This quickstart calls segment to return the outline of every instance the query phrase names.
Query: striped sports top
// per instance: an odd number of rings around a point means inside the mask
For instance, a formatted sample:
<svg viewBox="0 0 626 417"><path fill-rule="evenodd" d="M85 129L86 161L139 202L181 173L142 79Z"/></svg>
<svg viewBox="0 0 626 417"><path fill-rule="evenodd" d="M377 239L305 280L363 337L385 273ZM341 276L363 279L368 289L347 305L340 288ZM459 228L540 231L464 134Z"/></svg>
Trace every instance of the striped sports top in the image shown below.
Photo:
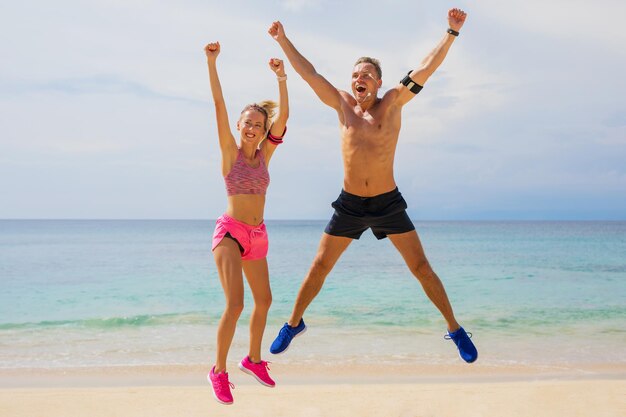
<svg viewBox="0 0 626 417"><path fill-rule="evenodd" d="M257 149L255 157L259 159L259 166L255 168L248 165L245 161L241 149L239 149L237 158L228 175L224 177L226 187L227 195L230 196L241 194L260 194L265 195L269 185L270 179L263 153Z"/></svg>

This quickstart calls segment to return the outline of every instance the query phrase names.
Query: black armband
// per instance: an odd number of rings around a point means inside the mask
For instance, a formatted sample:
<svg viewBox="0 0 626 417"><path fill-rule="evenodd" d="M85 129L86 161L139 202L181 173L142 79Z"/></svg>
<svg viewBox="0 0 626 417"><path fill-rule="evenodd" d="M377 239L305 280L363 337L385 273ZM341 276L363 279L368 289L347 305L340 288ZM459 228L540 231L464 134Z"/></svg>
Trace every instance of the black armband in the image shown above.
<svg viewBox="0 0 626 417"><path fill-rule="evenodd" d="M448 33L456 37L460 36L459 35L459 32L454 30L450 28L448 30L447 28L447 33Z"/></svg>
<svg viewBox="0 0 626 417"><path fill-rule="evenodd" d="M411 72L410 70L405 77L400 81L400 83L407 87L412 93L416 94L420 92L422 89L424 87L416 83L411 79L409 75Z"/></svg>

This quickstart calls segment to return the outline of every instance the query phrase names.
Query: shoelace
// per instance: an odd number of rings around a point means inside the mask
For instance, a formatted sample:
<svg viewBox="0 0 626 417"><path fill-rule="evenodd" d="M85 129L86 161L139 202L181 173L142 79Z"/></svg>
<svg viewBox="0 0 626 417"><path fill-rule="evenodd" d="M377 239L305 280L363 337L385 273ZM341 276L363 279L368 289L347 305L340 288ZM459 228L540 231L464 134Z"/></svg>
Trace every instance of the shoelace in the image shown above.
<svg viewBox="0 0 626 417"><path fill-rule="evenodd" d="M447 340L453 340L451 336L449 334L445 334L447 335L444 335L444 339ZM472 337L472 333L470 332L466 332L467 336L471 339Z"/></svg>
<svg viewBox="0 0 626 417"><path fill-rule="evenodd" d="M284 326L279 332L281 337L283 338L288 337L292 337L294 332L289 326Z"/></svg>
<svg viewBox="0 0 626 417"><path fill-rule="evenodd" d="M227 376L225 375L223 376L219 375L218 378L218 385L217 387L219 392L225 391L226 389L225 385L227 384L229 385L231 389L235 389L235 385L231 382L229 381Z"/></svg>
<svg viewBox="0 0 626 417"><path fill-rule="evenodd" d="M272 363L270 362L261 360L259 363L257 363L250 361L253 367L263 367L267 370L270 370L269 363Z"/></svg>

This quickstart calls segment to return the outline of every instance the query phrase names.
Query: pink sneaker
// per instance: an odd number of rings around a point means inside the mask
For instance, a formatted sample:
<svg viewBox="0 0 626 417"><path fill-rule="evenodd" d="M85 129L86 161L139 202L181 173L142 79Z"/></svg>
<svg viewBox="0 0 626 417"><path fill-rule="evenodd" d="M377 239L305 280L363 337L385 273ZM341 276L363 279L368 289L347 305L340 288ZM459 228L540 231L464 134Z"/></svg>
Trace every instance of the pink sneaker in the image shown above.
<svg viewBox="0 0 626 417"><path fill-rule="evenodd" d="M275 382L271 378L268 373L269 367L267 361L262 361L259 363L255 363L250 360L249 356L247 356L239 363L238 367L244 372L254 377L262 384L268 387L275 387Z"/></svg>
<svg viewBox="0 0 626 417"><path fill-rule="evenodd" d="M230 390L235 388L233 384L229 382L228 373L223 372L216 374L214 372L215 367L213 367L210 372L207 378L212 385L215 399L219 402L226 405L231 405L233 402L233 397Z"/></svg>

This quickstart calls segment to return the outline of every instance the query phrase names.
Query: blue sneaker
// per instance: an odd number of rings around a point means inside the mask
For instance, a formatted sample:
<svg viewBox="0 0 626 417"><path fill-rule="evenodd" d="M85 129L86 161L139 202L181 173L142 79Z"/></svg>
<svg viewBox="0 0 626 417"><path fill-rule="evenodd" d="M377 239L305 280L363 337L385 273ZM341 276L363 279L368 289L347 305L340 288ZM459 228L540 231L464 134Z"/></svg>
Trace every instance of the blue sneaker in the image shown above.
<svg viewBox="0 0 626 417"><path fill-rule="evenodd" d="M475 346L471 340L472 335L470 332L469 334L461 327L453 333L447 332L449 333L443 337L447 340L451 340L455 343L458 348L460 357L465 361L469 363L476 361L478 354L477 350Z"/></svg>
<svg viewBox="0 0 626 417"><path fill-rule="evenodd" d="M280 330L278 335L272 344L269 351L273 354L279 354L285 352L288 348L292 340L296 337L302 334L306 331L306 326L302 318L299 323L296 327L292 327L286 322Z"/></svg>

